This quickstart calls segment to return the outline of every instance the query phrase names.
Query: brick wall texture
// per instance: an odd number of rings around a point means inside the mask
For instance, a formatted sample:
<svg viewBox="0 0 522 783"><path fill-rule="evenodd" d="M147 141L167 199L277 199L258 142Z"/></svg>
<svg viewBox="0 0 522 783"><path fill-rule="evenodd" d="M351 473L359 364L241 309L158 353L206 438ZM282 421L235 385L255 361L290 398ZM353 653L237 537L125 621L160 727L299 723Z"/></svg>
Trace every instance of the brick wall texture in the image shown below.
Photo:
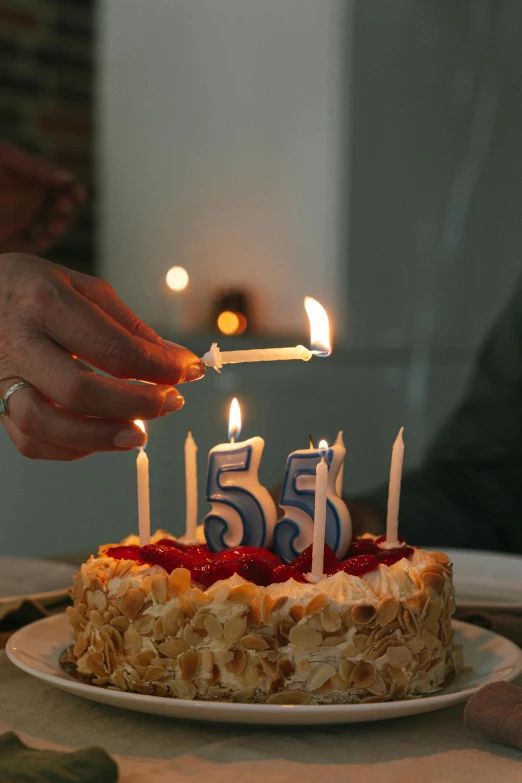
<svg viewBox="0 0 522 783"><path fill-rule="evenodd" d="M87 189L88 197L71 232L46 253L46 258L86 272L94 272L96 267L94 232L95 204L95 183L93 177L93 105L94 69L93 63L95 0L0 0L0 137L46 158L62 168L72 172Z"/></svg>

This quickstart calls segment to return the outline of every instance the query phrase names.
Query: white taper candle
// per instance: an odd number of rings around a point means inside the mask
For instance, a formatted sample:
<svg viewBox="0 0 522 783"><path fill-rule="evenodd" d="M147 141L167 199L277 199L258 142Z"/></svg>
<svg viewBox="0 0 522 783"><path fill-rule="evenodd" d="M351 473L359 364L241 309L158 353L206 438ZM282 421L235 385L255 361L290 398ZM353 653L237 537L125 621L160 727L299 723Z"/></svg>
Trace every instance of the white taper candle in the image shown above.
<svg viewBox="0 0 522 783"><path fill-rule="evenodd" d="M325 532L327 504L328 467L323 452L320 462L317 464L316 473L314 517L313 542L311 575L314 580L323 578Z"/></svg>
<svg viewBox="0 0 522 783"><path fill-rule="evenodd" d="M339 497L342 497L343 488L344 472L344 459L338 474L336 481L336 492ZM343 431L340 430L335 441L334 445L338 445L344 448L345 447L343 435Z"/></svg>
<svg viewBox="0 0 522 783"><path fill-rule="evenodd" d="M149 461L146 453L143 447L141 447L136 460L137 470L138 511L139 534L141 547L150 543L150 505L149 482Z"/></svg>
<svg viewBox="0 0 522 783"><path fill-rule="evenodd" d="M198 520L198 493L197 470L197 453L198 447L189 428L184 449L185 461L186 504L186 524L185 537L187 543L195 543Z"/></svg>
<svg viewBox="0 0 522 783"><path fill-rule="evenodd" d="M401 483L404 454L403 427L401 427L392 449L387 514L386 537L386 546L398 546L398 523Z"/></svg>

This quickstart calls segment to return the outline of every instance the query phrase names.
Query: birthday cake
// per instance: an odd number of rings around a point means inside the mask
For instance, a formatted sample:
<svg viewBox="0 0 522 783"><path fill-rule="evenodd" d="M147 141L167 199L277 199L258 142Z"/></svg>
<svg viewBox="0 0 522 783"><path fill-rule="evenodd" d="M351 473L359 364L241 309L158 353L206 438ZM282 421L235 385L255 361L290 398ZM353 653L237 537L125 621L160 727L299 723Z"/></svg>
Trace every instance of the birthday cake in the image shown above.
<svg viewBox="0 0 522 783"><path fill-rule="evenodd" d="M382 539L369 536L353 539L344 560L339 562L331 549L324 547L324 578L312 584L306 576L311 570L311 546L290 565L284 565L272 551L250 547L239 547L212 554L206 545L186 546L161 530L143 548L133 536L116 545L105 545L82 566L71 591L74 605L67 610L74 632L74 643L67 654L77 673L93 684L141 694L188 699L219 700L275 704L325 704L377 702L417 697L437 691L453 676L460 664L460 650L454 645L451 619L455 608L451 565L446 554L402 545L394 549L384 549Z"/></svg>

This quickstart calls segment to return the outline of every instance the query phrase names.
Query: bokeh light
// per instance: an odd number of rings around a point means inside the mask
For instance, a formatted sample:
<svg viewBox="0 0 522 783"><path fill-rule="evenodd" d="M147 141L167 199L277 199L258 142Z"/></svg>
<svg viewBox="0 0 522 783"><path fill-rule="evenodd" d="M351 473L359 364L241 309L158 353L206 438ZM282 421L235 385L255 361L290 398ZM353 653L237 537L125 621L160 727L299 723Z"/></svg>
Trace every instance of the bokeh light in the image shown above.
<svg viewBox="0 0 522 783"><path fill-rule="evenodd" d="M186 270L182 267L178 266L174 266L167 272L166 279L166 283L169 288L174 291L182 291L187 287L189 280L189 276Z"/></svg>

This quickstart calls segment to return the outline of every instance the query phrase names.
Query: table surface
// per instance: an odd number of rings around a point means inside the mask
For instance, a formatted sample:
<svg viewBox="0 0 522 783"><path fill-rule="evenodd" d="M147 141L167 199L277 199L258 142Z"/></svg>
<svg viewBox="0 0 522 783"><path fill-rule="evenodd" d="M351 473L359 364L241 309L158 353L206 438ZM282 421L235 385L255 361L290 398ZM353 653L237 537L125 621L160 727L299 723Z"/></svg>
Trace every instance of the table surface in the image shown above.
<svg viewBox="0 0 522 783"><path fill-rule="evenodd" d="M187 722L136 713L91 702L61 691L18 670L1 651L0 656L0 731L13 730L31 746L64 750L96 745L105 748L119 763L121 783L187 783L193 782L229 783L232 779L247 780L251 783L307 783L324 779L331 783L346 783L357 780L367 783L515 783L522 781L522 752L488 740L467 730L463 723L463 705L432 713L384 722L335 726L278 728L215 725Z"/></svg>

